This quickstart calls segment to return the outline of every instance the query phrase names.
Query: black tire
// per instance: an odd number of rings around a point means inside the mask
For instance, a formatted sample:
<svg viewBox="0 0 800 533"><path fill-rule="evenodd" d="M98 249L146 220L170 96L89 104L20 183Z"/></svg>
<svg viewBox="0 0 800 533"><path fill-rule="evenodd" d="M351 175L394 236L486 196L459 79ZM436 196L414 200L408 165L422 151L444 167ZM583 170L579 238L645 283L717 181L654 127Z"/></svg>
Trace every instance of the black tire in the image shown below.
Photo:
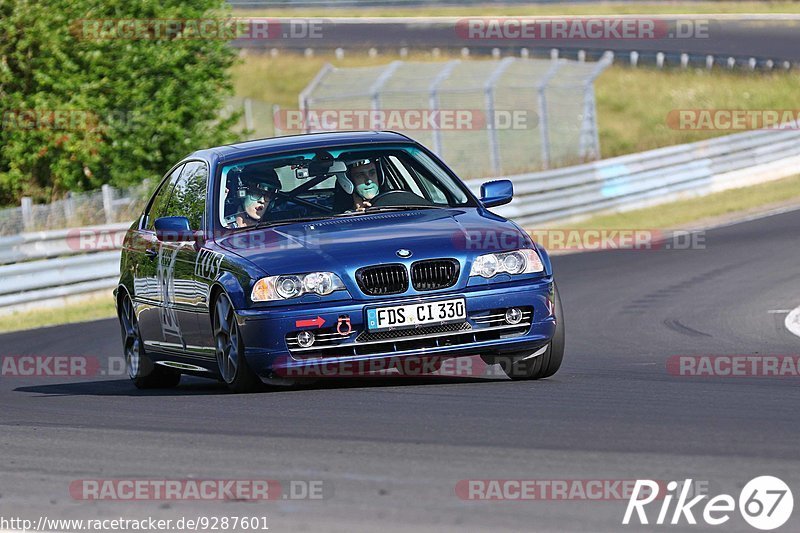
<svg viewBox="0 0 800 533"><path fill-rule="evenodd" d="M264 388L263 383L248 366L244 353L244 345L239 330L232 304L228 296L221 292L214 302L212 317L217 362L220 376L231 391L238 393L258 392Z"/></svg>
<svg viewBox="0 0 800 533"><path fill-rule="evenodd" d="M556 330L552 339L544 352L540 356L529 357L537 352L520 352L494 357L493 362L498 363L509 378L513 380L533 380L546 378L555 374L559 369L563 359L565 343L565 328L562 304L558 290L554 283L554 302L555 308Z"/></svg>
<svg viewBox="0 0 800 533"><path fill-rule="evenodd" d="M172 388L178 385L182 375L176 370L154 364L145 351L139 330L138 321L130 296L126 293L120 300L118 316L120 322L123 346L128 376L137 388L142 389Z"/></svg>

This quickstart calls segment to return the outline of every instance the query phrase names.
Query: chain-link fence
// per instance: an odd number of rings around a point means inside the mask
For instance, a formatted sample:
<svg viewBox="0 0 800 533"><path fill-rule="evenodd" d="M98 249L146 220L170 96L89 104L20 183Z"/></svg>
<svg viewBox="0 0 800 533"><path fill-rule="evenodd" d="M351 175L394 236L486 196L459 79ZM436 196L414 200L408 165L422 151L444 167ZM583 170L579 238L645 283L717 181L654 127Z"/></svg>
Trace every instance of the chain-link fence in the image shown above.
<svg viewBox="0 0 800 533"><path fill-rule="evenodd" d="M611 56L594 63L555 59L454 60L446 62L417 62L395 61L387 65L338 69L327 64L299 97L299 110L278 110L273 115L274 134L356 129L391 129L408 135L429 147L446 161L464 178L514 174L590 161L600 158L593 81L611 62Z"/></svg>
<svg viewBox="0 0 800 533"><path fill-rule="evenodd" d="M46 204L34 204L30 198L24 197L19 207L0 209L0 236L14 235L25 232L47 230L132 221L139 215L151 191L152 183L146 181L141 184L125 189L118 189L105 184L101 190L86 192L70 193L63 199Z"/></svg>

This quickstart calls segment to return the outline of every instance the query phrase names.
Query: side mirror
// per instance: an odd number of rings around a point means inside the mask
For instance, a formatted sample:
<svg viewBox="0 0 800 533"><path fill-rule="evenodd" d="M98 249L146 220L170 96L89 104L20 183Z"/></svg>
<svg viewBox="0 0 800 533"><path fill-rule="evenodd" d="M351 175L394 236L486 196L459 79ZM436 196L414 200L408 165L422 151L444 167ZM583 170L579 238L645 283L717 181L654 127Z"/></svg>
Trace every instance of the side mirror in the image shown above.
<svg viewBox="0 0 800 533"><path fill-rule="evenodd" d="M495 180L481 184L481 196L480 201L486 208L495 207L509 203L513 197L513 183L509 180Z"/></svg>
<svg viewBox="0 0 800 533"><path fill-rule="evenodd" d="M163 217L156 219L154 224L157 240L164 242L179 242L194 241L196 238L196 233L190 227L189 221L186 217L178 216L172 217Z"/></svg>

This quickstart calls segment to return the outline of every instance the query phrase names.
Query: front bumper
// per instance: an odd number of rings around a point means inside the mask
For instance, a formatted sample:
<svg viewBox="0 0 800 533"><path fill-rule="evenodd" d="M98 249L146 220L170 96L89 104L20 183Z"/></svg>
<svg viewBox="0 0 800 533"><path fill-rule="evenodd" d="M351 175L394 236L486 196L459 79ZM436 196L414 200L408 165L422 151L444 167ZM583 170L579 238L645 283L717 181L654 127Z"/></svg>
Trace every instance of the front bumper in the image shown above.
<svg viewBox="0 0 800 533"><path fill-rule="evenodd" d="M483 285L427 296L386 297L380 299L354 300L253 309L237 310L237 316L246 349L245 354L250 368L263 379L297 374L298 370L325 365L425 357L446 358L477 355L487 356L514 352L535 351L549 342L555 332L552 276L529 280ZM367 334L365 320L365 308L450 299L465 297L467 319L465 323L426 327L383 335ZM517 306L525 311L524 320L516 325L506 324L497 311ZM321 341L305 350L296 343L297 333L303 330L313 331Z"/></svg>

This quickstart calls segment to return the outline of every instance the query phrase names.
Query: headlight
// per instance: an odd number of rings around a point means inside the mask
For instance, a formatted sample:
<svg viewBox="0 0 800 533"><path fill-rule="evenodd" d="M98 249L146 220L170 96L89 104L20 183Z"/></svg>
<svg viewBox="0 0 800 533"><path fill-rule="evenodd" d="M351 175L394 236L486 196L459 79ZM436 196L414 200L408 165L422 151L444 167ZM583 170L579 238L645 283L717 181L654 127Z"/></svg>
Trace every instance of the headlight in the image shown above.
<svg viewBox="0 0 800 533"><path fill-rule="evenodd" d="M521 249L508 252L483 254L477 257L473 263L471 269L470 276L478 276L486 278L490 278L499 273L520 274L542 272L544 269L541 261L535 250L531 249Z"/></svg>
<svg viewBox="0 0 800 533"><path fill-rule="evenodd" d="M307 293L322 295L327 295L337 290L343 290L345 286L337 275L330 272L314 272L306 274L272 276L259 279L255 284L251 293L251 301L269 301L289 299L297 297Z"/></svg>

